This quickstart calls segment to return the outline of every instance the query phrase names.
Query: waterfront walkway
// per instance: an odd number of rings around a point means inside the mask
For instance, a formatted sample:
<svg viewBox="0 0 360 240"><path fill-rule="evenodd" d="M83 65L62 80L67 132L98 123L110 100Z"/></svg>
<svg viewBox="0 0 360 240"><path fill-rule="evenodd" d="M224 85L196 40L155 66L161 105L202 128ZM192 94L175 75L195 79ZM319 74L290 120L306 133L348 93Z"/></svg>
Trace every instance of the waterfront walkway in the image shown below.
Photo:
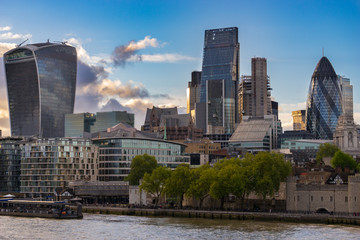
<svg viewBox="0 0 360 240"><path fill-rule="evenodd" d="M83 213L104 214L127 215L143 216L172 217L204 218L215 219L251 220L274 221L295 222L312 223L335 224L345 224L360 225L360 216L342 215L335 215L315 213L305 214L298 213L266 212L251 212L229 211L192 210L184 209L159 209L137 208L114 207L106 206L83 206Z"/></svg>

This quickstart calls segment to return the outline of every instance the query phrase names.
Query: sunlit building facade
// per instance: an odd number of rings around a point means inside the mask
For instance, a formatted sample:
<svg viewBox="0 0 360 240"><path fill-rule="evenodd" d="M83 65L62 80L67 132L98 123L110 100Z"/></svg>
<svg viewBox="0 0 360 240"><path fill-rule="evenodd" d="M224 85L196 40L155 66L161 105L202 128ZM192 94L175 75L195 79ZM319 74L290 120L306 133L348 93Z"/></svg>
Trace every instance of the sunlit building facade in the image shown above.
<svg viewBox="0 0 360 240"><path fill-rule="evenodd" d="M333 139L333 134L336 128L339 116L343 113L342 100L342 96L339 82L335 71L329 60L325 57L322 57L318 63L312 76L307 100L306 117L306 128L310 133L314 133L317 139Z"/></svg>
<svg viewBox="0 0 360 240"><path fill-rule="evenodd" d="M39 139L34 142L23 145L21 160L21 175L20 179L21 185L20 192L27 197L46 197L53 196L56 188L64 188L68 187L69 182L78 180L97 181L98 157L98 147L92 144L90 140L61 138L54 139Z"/></svg>
<svg viewBox="0 0 360 240"><path fill-rule="evenodd" d="M77 54L75 48L64 44L50 43L43 43L31 44L19 47L9 51L4 54L4 60L7 85L10 117L11 133L12 136L62 137L64 136L64 117L66 113L73 113L75 96L77 65Z"/></svg>

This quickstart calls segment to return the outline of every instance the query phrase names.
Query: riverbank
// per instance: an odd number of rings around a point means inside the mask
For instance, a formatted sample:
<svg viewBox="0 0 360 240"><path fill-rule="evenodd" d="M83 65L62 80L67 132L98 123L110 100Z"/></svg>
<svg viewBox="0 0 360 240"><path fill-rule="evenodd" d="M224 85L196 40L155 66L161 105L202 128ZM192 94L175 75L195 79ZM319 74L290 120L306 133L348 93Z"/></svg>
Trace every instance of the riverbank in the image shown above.
<svg viewBox="0 0 360 240"><path fill-rule="evenodd" d="M360 225L360 217L352 216L341 216L325 214L305 214L283 213L257 212L247 212L225 211L188 210L172 209L155 209L133 208L107 207L91 206L83 206L83 213L98 214L108 214L119 215L140 216L165 217L192 218L220 219L241 220L247 220L270 221L289 222L310 223L333 224L339 224Z"/></svg>

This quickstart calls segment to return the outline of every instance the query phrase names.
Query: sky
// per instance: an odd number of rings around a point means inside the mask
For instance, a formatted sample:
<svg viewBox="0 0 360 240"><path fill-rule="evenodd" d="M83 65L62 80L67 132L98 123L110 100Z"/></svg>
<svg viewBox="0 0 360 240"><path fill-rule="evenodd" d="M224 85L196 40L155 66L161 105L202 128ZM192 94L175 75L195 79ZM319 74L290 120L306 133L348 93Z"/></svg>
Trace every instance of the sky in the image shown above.
<svg viewBox="0 0 360 240"><path fill-rule="evenodd" d="M64 41L78 49L78 70L75 112L88 112L124 110L135 114L135 126L139 129L144 122L146 109L153 106L170 107L177 106L180 113L186 113L186 89L193 70L201 71L204 37L204 30L209 29L238 26L240 47L240 75L251 75L251 57L266 57L272 90L272 97L279 102L279 117L285 130L292 130L291 111L305 109L307 94L312 74L322 55L322 49L332 64L337 74L350 78L354 91L354 116L356 122L360 122L360 30L360 0L325 1L307 0L281 0L195 1L167 1L106 0L48 1L0 0L0 127L3 131L3 136L10 135L9 118L6 85L2 54L29 38L25 44L51 41Z"/></svg>

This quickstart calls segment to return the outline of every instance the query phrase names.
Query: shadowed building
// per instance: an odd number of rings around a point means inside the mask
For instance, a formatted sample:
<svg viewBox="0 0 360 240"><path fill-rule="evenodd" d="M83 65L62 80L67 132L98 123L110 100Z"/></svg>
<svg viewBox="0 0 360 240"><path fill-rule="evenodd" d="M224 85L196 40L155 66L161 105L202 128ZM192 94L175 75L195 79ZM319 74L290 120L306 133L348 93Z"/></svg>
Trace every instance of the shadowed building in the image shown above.
<svg viewBox="0 0 360 240"><path fill-rule="evenodd" d="M307 100L306 123L307 132L314 133L317 139L333 139L333 134L336 128L339 116L343 113L342 102L342 98L340 86L338 79L333 67L330 62L326 57L322 57L318 63L312 76Z"/></svg>
<svg viewBox="0 0 360 240"><path fill-rule="evenodd" d="M75 48L67 45L47 42L43 43L31 44L19 47L9 51L4 54L5 73L7 84L10 117L11 133L12 137L13 136L64 137L64 116L68 113L73 113L74 105L76 83L77 61L77 54Z"/></svg>

